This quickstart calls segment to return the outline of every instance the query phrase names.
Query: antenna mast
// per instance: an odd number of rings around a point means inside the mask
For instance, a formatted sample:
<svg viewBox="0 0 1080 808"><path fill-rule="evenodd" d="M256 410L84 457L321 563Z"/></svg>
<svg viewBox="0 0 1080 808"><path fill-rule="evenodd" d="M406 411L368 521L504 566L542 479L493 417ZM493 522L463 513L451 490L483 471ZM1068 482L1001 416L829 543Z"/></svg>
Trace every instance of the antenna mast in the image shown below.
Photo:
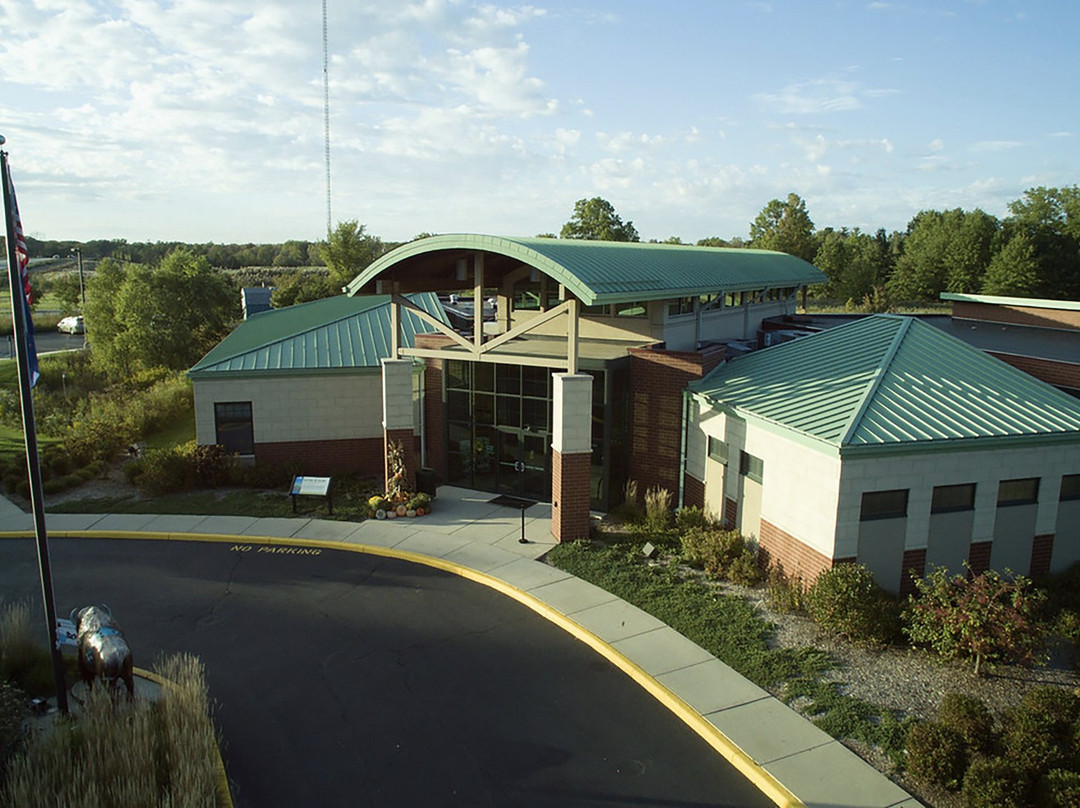
<svg viewBox="0 0 1080 808"><path fill-rule="evenodd" d="M324 98L324 141L326 181L326 214L327 218L326 225L327 239L329 240L332 229L331 198L330 140L330 111L328 61L327 4L327 0L322 0L322 24L323 58Z"/></svg>

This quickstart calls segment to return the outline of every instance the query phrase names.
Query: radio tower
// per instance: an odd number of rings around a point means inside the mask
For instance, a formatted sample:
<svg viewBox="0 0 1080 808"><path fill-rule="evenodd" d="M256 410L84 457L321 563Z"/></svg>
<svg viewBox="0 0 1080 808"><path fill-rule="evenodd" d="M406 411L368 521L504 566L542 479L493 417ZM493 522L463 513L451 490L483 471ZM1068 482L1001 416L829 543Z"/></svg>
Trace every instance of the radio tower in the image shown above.
<svg viewBox="0 0 1080 808"><path fill-rule="evenodd" d="M326 227L327 239L329 240L332 229L331 198L330 142L330 122L329 89L328 58L327 9L327 0L322 0L322 24L323 58L324 98L324 141L326 184Z"/></svg>

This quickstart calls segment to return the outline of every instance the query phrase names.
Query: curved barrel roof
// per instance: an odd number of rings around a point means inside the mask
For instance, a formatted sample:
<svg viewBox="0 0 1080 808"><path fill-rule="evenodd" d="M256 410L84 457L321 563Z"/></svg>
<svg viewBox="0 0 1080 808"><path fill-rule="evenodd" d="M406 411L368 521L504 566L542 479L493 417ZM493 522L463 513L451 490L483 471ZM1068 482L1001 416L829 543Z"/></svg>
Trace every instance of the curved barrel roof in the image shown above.
<svg viewBox="0 0 1080 808"><path fill-rule="evenodd" d="M437 277L453 278L453 263L480 252L501 260L491 264L509 269L525 265L541 271L568 289L586 305L645 301L728 291L799 286L827 281L823 272L802 259L774 251L544 238L515 238L470 234L436 236L411 242L395 249L367 267L346 289L352 295L383 276L392 275L408 292L411 279L427 290Z"/></svg>

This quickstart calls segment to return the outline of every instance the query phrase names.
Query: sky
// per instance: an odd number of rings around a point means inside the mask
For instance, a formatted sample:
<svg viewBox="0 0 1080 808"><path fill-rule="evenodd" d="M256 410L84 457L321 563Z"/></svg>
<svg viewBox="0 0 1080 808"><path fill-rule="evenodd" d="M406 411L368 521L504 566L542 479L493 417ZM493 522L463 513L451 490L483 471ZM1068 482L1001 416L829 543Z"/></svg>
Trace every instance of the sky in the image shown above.
<svg viewBox="0 0 1080 808"><path fill-rule="evenodd" d="M748 236L750 222L771 199L799 193L817 227L902 230L920 209L979 208L999 217L1028 187L1080 184L1080 58L1075 43L1080 7L1074 0L945 0L902 2L819 0L541 0L529 5L492 0L328 0L331 222L355 219L386 241L405 241L421 233L557 234L578 199L602 196L647 239ZM0 121L26 232L43 239L264 243L325 238L327 222L321 1L314 0L0 0Z"/></svg>

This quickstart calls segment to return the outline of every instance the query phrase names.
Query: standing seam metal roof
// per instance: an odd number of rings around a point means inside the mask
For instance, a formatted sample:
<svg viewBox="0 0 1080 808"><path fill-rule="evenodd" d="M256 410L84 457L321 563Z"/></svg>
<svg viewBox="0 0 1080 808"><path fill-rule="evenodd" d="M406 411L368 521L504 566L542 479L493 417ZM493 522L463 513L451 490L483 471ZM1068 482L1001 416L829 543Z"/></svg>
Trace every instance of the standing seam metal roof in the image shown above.
<svg viewBox="0 0 1080 808"><path fill-rule="evenodd" d="M803 434L840 450L928 447L958 440L1073 439L1080 443L1080 401L916 319L890 315L878 315L731 360L691 386L691 390L719 404Z"/></svg>
<svg viewBox="0 0 1080 808"><path fill-rule="evenodd" d="M304 372L378 367L381 359L390 355L391 331L390 297L386 295L349 297L342 295L259 314L243 322L189 371L191 378L211 378L219 375L253 372ZM432 331L431 325L404 309L401 318L402 345L413 346L415 334ZM434 293L407 296L419 307L449 324L441 304Z"/></svg>
<svg viewBox="0 0 1080 808"><path fill-rule="evenodd" d="M717 292L799 286L827 281L825 274L802 259L782 253L762 250L699 247L681 245L591 241L547 238L511 238L470 234L436 236L408 243L381 257L349 284L347 293L354 294L391 267L422 255L442 251L484 251L518 259L524 264L537 268L564 285L586 305L652 300Z"/></svg>

